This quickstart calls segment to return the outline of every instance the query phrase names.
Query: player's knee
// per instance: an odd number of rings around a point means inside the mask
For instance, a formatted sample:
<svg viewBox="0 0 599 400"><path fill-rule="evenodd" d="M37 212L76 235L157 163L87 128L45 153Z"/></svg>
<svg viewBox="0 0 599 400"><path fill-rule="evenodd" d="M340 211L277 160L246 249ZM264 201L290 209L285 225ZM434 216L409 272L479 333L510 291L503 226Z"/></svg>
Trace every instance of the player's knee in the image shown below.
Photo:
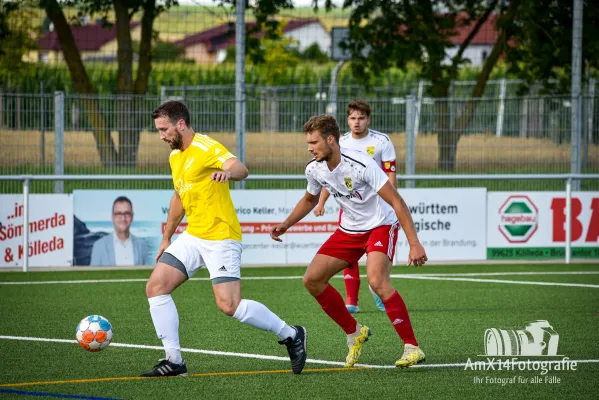
<svg viewBox="0 0 599 400"><path fill-rule="evenodd" d="M235 313L239 304L237 301L237 303L232 299L217 299L216 304L220 311L221 311L228 316L232 317Z"/></svg>
<svg viewBox="0 0 599 400"><path fill-rule="evenodd" d="M146 294L147 298L149 298L167 294L170 294L170 291L165 282L157 279L150 279L146 285Z"/></svg>
<svg viewBox="0 0 599 400"><path fill-rule="evenodd" d="M303 282L304 287L310 291L310 288L314 286L314 281L310 276L306 275L304 275L302 280Z"/></svg>
<svg viewBox="0 0 599 400"><path fill-rule="evenodd" d="M383 278L379 277L369 277L368 280L369 285L376 294L380 296L379 292L380 292L384 291L387 282Z"/></svg>

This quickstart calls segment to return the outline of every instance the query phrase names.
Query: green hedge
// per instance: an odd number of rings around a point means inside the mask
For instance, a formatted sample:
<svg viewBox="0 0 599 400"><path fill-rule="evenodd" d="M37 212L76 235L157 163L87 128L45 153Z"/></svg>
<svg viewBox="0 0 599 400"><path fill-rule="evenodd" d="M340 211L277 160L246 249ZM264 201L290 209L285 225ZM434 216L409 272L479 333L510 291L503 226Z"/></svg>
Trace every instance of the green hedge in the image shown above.
<svg viewBox="0 0 599 400"><path fill-rule="evenodd" d="M235 84L235 71L234 64L224 64L217 66L202 66L191 63L154 63L150 79L148 93L158 95L162 86ZM6 92L39 93L42 81L46 92L63 91L67 93L73 93L74 89L68 69L64 63L54 65L38 64L25 65L17 71L11 70L0 70L0 88ZM327 85L330 81L331 71L335 64L331 63L320 65L304 63L292 69L280 79L277 85L318 84L321 78ZM116 82L117 63L87 63L86 68L97 94L114 94L118 93ZM416 82L418 78L418 71L414 68L410 68L407 72L397 69L391 69L372 79L370 85L379 87L393 86ZM341 70L338 80L339 85L363 85L363 81L357 79L352 75L350 66L344 66ZM261 78L260 68L250 65L246 66L246 84L265 84ZM474 79L477 73L471 69L464 69L462 73L462 79ZM500 68L498 74L503 74Z"/></svg>

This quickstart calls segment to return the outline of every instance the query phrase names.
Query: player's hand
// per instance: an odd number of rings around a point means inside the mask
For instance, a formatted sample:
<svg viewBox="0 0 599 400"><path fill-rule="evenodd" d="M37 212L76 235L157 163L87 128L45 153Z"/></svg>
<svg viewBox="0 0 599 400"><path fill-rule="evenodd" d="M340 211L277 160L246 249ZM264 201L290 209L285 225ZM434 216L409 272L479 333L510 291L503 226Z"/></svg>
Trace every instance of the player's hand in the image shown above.
<svg viewBox="0 0 599 400"><path fill-rule="evenodd" d="M231 172L222 171L212 172L210 179L216 182L223 183L227 183L231 176Z"/></svg>
<svg viewBox="0 0 599 400"><path fill-rule="evenodd" d="M161 242L155 259L156 261L157 262L160 257L170 244L170 240L163 238Z"/></svg>
<svg viewBox="0 0 599 400"><path fill-rule="evenodd" d="M410 266L412 263L415 266L421 266L425 264L428 259L425 251L422 245L418 242L410 245L409 257L407 265Z"/></svg>
<svg viewBox="0 0 599 400"><path fill-rule="evenodd" d="M318 204L314 210L313 212L315 216L323 216L325 211L324 206L325 205Z"/></svg>
<svg viewBox="0 0 599 400"><path fill-rule="evenodd" d="M270 233L270 237L274 240L279 242L283 242L282 241L279 236L284 234L287 230L288 228L285 224L281 223L272 229Z"/></svg>

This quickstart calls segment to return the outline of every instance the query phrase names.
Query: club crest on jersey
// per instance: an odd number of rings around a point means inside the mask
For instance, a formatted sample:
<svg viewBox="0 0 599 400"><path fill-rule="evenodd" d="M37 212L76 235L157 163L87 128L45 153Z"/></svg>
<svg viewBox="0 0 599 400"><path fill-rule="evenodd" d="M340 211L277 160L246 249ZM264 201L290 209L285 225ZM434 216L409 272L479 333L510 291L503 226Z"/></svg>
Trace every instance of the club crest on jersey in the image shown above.
<svg viewBox="0 0 599 400"><path fill-rule="evenodd" d="M367 149L367 153L369 156L373 156L375 152L375 146L367 146L366 151Z"/></svg>
<svg viewBox="0 0 599 400"><path fill-rule="evenodd" d="M348 178L344 178L344 181L347 188L351 191L353 189L353 185L352 178L350 177Z"/></svg>

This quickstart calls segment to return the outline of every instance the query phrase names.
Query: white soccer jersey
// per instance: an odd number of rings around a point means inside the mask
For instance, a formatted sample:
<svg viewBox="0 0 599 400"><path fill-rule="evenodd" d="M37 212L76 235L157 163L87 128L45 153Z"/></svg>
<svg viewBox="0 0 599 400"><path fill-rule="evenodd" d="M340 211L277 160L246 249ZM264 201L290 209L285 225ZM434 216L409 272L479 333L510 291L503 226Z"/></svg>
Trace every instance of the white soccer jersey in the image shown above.
<svg viewBox="0 0 599 400"><path fill-rule="evenodd" d="M306 167L306 175L308 183L307 191L313 195L318 195L324 186L338 203L342 210L340 228L347 233L363 233L383 225L391 225L398 222L393 208L380 197L377 193L389 179L379 166L367 154L349 149L341 148L341 162L332 172L325 161L318 162L314 158Z"/></svg>
<svg viewBox="0 0 599 400"><path fill-rule="evenodd" d="M374 130L369 129L367 135L360 139L353 138L351 131L346 133L341 136L339 142L341 147L359 151L367 154L375 160L378 166L382 168L386 172L395 172L396 170L395 163L386 166L383 162L395 162L396 156L394 147L388 135Z"/></svg>

